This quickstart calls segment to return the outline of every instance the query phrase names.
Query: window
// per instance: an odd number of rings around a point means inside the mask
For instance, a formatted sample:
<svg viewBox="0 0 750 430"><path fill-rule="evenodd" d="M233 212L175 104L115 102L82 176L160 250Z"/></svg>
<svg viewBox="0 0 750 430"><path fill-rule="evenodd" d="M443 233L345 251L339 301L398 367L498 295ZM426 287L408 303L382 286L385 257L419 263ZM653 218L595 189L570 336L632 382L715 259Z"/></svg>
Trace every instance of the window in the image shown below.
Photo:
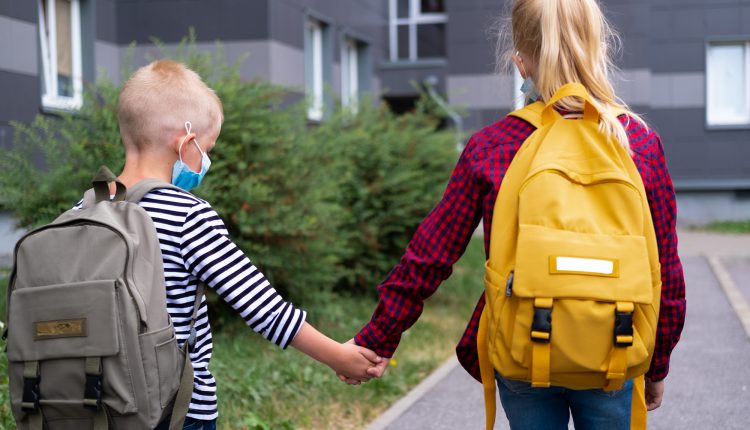
<svg viewBox="0 0 750 430"><path fill-rule="evenodd" d="M446 25L445 0L390 0L390 61L415 61L421 59L445 58L445 49Z"/></svg>
<svg viewBox="0 0 750 430"><path fill-rule="evenodd" d="M306 89L309 103L308 114L309 119L318 121L323 118L324 92L324 75L323 44L324 40L323 35L323 28L324 24L314 19L309 19L307 23L306 48Z"/></svg>
<svg viewBox="0 0 750 430"><path fill-rule="evenodd" d="M345 37L342 44L341 63L342 85L341 100L342 106L351 108L353 112L357 112L357 107L359 100L359 93L361 88L360 81L360 73L361 65L360 58L362 54L362 44L355 39L349 37Z"/></svg>
<svg viewBox="0 0 750 430"><path fill-rule="evenodd" d="M45 108L60 109L79 109L82 104L81 18L79 0L38 0L39 35L40 41L42 73L42 104Z"/></svg>
<svg viewBox="0 0 750 430"><path fill-rule="evenodd" d="M706 83L707 102L706 106L708 126L727 126L750 125L750 41L742 42L720 42L710 43L707 48Z"/></svg>

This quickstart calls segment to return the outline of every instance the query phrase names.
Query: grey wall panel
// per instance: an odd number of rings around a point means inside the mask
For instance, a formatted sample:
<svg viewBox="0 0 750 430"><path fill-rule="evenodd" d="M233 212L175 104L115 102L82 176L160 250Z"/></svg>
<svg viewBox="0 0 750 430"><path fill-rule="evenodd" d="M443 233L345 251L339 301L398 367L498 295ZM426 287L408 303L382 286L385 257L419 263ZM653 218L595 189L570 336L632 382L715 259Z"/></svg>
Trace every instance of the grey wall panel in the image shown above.
<svg viewBox="0 0 750 430"><path fill-rule="evenodd" d="M479 74L477 75L449 75L447 78L447 89L448 99L451 104L464 107L468 107L474 110L480 109L501 109L508 110L512 107L513 101L513 75L506 75Z"/></svg>
<svg viewBox="0 0 750 430"><path fill-rule="evenodd" d="M36 23L38 14L35 0L4 0L0 2L0 15L33 23Z"/></svg>
<svg viewBox="0 0 750 430"><path fill-rule="evenodd" d="M300 49L275 41L266 42L270 66L267 76L272 82L277 84L299 88L304 88L305 82L305 70L304 51ZM263 63L259 61L253 62L253 66L257 66ZM249 60L253 61L252 56Z"/></svg>
<svg viewBox="0 0 750 430"><path fill-rule="evenodd" d="M304 54L301 50L276 41L265 41L249 40L247 41L228 41L221 44L226 62L231 65L243 58L239 70L242 78L249 80L259 78L266 79L276 84L292 87L299 89L304 87ZM122 68L134 69L147 64L151 58L160 58L175 51L177 44L164 44L163 49L150 44L141 44L136 46L130 54L130 48L99 41L95 47L99 73L103 73L110 79L117 83L128 77L120 74ZM212 42L198 42L195 47L198 52L215 52L217 45Z"/></svg>
<svg viewBox="0 0 750 430"><path fill-rule="evenodd" d="M684 180L726 180L750 177L750 149L747 130L707 130L705 126L705 109L653 109L646 113L646 118L652 127L660 133L666 152L670 171L675 181Z"/></svg>
<svg viewBox="0 0 750 430"><path fill-rule="evenodd" d="M94 45L94 55L96 67L96 74L97 78L103 75L105 77L113 82L118 83L121 81L121 51L124 49L112 43L100 40L97 40Z"/></svg>
<svg viewBox="0 0 750 430"><path fill-rule="evenodd" d="M0 122L6 122L11 120L28 122L32 120L39 111L41 98L39 77L0 70L0 89L4 102L0 103Z"/></svg>
<svg viewBox="0 0 750 430"><path fill-rule="evenodd" d="M131 0L117 2L117 40L119 44L127 44L132 41L147 42L154 36L165 42L177 42L188 33L190 26L195 28L198 41L263 39L268 37L268 0L214 0L210 1L152 0Z"/></svg>
<svg viewBox="0 0 750 430"><path fill-rule="evenodd" d="M118 25L117 20L117 4L116 0L97 0L95 3L95 11L96 39L111 43L117 43L117 29ZM123 25L128 25L124 23Z"/></svg>
<svg viewBox="0 0 750 430"><path fill-rule="evenodd" d="M697 72L705 70L705 44L707 39L712 37L750 35L750 5L745 1L716 0L712 1L676 1L652 0L650 20L652 31L651 35L650 64L654 73L679 72Z"/></svg>
<svg viewBox="0 0 750 430"><path fill-rule="evenodd" d="M30 75L37 75L39 71L38 60L39 61L37 44L38 30L35 24L26 21L0 16L0 60L0 70L2 70Z"/></svg>
<svg viewBox="0 0 750 430"><path fill-rule="evenodd" d="M441 93L445 93L446 89L445 71L445 67L424 67L420 68L381 68L379 73L382 80L381 84L386 96L398 96L417 95L417 91L413 84L421 85L427 77L434 76L438 78L437 90Z"/></svg>
<svg viewBox="0 0 750 430"><path fill-rule="evenodd" d="M270 4L270 38L304 50L304 21L307 15L313 17L332 27L333 47L335 54L334 59L338 61L340 53L340 37L342 33L346 33L371 45L374 49L373 54L378 64L384 59L387 45L387 2L379 0L351 0L343 2L338 0L273 0Z"/></svg>
<svg viewBox="0 0 750 430"><path fill-rule="evenodd" d="M300 49L304 49L304 22L306 8L302 2L283 0L272 0L269 6L269 35L271 39L275 40Z"/></svg>
<svg viewBox="0 0 750 430"><path fill-rule="evenodd" d="M274 54L285 58L289 54L281 49L271 52L272 47L268 41L235 41L221 42L227 64L232 64L241 58L245 58L240 67L240 74L244 79L264 78L273 80L270 73L271 58ZM151 44L142 44L135 47L132 53L132 64L127 64L126 57L130 56L128 47L117 47L117 61L113 59L111 49L115 46L102 43L98 43L96 48L105 55L112 67L117 64L120 68L124 67L137 68L147 64L151 58L160 58L175 51L178 45L173 43L164 45L163 50ZM213 42L197 42L195 47L198 52L215 52L217 45ZM109 77L117 76L121 79L128 78L108 70Z"/></svg>
<svg viewBox="0 0 750 430"><path fill-rule="evenodd" d="M497 42L497 29L496 22L509 12L508 8L501 2L489 2L481 0L466 1L462 0L446 0L446 8L448 16L447 33L448 74L467 74L492 73L495 69L495 49Z"/></svg>

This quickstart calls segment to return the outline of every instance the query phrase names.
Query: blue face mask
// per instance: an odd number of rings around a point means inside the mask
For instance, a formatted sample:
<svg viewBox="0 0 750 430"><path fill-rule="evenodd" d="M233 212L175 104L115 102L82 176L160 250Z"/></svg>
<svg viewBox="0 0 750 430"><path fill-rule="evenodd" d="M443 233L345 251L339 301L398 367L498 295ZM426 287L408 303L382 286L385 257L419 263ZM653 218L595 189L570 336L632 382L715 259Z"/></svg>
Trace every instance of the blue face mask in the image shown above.
<svg viewBox="0 0 750 430"><path fill-rule="evenodd" d="M211 164L211 162L208 156L200 147L197 140L193 139L193 141L202 155L201 164L201 170L197 173L193 171L183 162L181 153L182 147L185 142L181 142L178 152L179 158L174 164L172 176L172 184L181 188L187 191L189 191L199 186L202 180L206 174ZM192 126L190 122L186 122L185 127L187 134L191 133Z"/></svg>
<svg viewBox="0 0 750 430"><path fill-rule="evenodd" d="M540 99L540 95L532 79L530 77L525 79L520 89L520 90L525 96L528 102L532 103Z"/></svg>

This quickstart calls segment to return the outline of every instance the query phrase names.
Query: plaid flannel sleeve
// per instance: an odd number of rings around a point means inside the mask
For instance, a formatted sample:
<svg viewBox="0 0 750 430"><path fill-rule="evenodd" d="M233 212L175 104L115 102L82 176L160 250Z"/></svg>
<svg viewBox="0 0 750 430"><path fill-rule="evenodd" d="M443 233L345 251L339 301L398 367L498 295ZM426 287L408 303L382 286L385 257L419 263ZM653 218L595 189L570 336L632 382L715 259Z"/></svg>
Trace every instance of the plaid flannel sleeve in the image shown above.
<svg viewBox="0 0 750 430"><path fill-rule="evenodd" d="M686 311L685 284L682 265L678 253L676 227L676 204L674 188L667 168L663 148L659 138L654 132L652 138L656 140L654 147L654 153L650 160L653 186L646 188L658 242L661 267L662 287L661 299L654 355L647 375L651 380L658 381L664 379L668 375L670 354L680 338L685 319Z"/></svg>
<svg viewBox="0 0 750 430"><path fill-rule="evenodd" d="M434 293L442 281L451 276L453 264L460 258L481 218L481 200L484 186L473 169L478 142L472 137L464 150L452 174L442 199L421 224L408 245L405 253L399 263L378 287L379 303L371 319L354 338L356 343L371 349L381 356L390 357L394 354L403 333L417 321L423 309L423 302Z"/></svg>

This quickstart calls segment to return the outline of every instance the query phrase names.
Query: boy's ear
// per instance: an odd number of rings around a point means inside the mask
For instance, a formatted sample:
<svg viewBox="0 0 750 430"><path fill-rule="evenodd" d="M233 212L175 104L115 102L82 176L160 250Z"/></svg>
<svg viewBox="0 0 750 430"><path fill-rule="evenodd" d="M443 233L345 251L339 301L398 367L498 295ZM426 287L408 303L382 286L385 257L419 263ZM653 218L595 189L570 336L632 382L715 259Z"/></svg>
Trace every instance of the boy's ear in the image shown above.
<svg viewBox="0 0 750 430"><path fill-rule="evenodd" d="M178 135L173 141L172 144L176 153L184 155L184 152L180 152L185 150L187 144L189 143L197 137L196 133L192 132L191 133L183 134Z"/></svg>

